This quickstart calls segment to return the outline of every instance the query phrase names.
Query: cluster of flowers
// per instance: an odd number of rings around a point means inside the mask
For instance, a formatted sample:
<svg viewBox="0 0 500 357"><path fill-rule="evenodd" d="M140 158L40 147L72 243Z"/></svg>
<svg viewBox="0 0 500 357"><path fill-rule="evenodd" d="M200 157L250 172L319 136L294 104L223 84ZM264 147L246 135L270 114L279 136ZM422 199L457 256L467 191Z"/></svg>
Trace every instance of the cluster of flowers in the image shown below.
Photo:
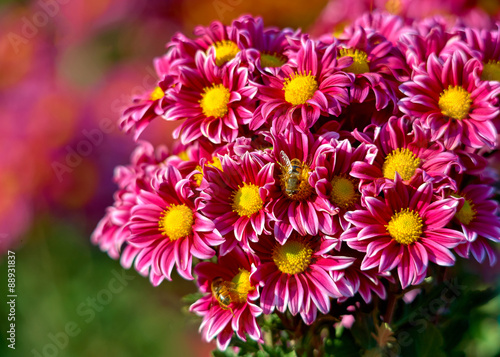
<svg viewBox="0 0 500 357"><path fill-rule="evenodd" d="M256 317L276 311L300 315L307 325L314 322L319 312L328 314L332 302L341 303L358 294L368 303L374 294L385 300L387 283L400 284L402 288L421 283L430 272L431 265L454 266L455 254L494 264L496 259L491 243L500 243L500 223L493 195L495 178L487 159L497 148L497 133L500 123L498 97L500 90L500 31L449 26L442 17L413 22L386 13L374 12L360 17L339 36L326 35L314 40L301 31L264 27L262 19L244 15L228 26L215 22L208 27L196 27L194 40L177 33L168 45L166 55L155 60L159 80L157 88L141 97L123 114L119 125L137 138L154 118L182 122L173 135L178 140L171 151L140 141L129 165L116 168L116 199L94 232L92 241L127 268L133 266L155 286L170 278L174 268L184 279L196 279L203 296L190 309L204 318L200 328L206 341L217 337L218 347L225 350L233 336L262 340Z"/></svg>

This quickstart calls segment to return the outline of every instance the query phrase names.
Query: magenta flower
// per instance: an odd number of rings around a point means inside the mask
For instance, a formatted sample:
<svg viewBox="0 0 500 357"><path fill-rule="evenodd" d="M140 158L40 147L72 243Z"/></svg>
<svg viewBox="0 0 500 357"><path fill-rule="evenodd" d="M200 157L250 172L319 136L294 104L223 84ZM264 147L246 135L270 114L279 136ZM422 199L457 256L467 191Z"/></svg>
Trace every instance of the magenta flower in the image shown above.
<svg viewBox="0 0 500 357"><path fill-rule="evenodd" d="M140 142L138 146L132 153L130 165L115 167L114 180L120 189L114 195L114 201L113 206L108 207L105 215L98 224L91 236L91 243L99 246L102 251L107 252L110 257L114 259L118 259L122 251L123 247L127 246L127 240L130 236L130 231L127 225L129 223L131 211L135 204L141 187L145 187L149 182L157 169L157 165L165 160L168 156L168 152L165 147L161 146L155 150L151 144L144 142Z"/></svg>
<svg viewBox="0 0 500 357"><path fill-rule="evenodd" d="M201 292L206 294L191 306L189 310L204 318L199 329L207 343L217 336L217 347L222 350L226 349L234 333L242 340L246 342L246 335L256 341L262 342L260 328L256 320L263 310L252 302L259 298L258 286L251 283L250 276L252 269L255 269L256 260L253 255L245 253L237 247L226 255L218 258L218 264L211 262L201 262L196 265L195 270L198 285ZM221 288L218 293L213 290Z"/></svg>
<svg viewBox="0 0 500 357"><path fill-rule="evenodd" d="M392 117L376 134L366 135L357 135L357 139L368 144L373 144L379 149L371 164L365 161L360 161L353 164L351 175L356 178L361 180L362 189L374 195L378 195L381 190L387 185L392 185L397 172L404 182L414 186L419 185L423 173L427 176L427 180L433 179L435 191L439 188L437 182L445 185L449 183L448 176L452 168L456 167L461 171L458 155L445 149L442 143L430 141L430 130L423 130L419 122L412 123L407 115L400 118Z"/></svg>
<svg viewBox="0 0 500 357"><path fill-rule="evenodd" d="M228 156L221 157L221 169L206 167L204 177L208 185L199 196L207 202L203 212L208 218L213 221L217 230L224 236L225 240L220 249L220 254L224 255L234 247L239 241L245 252L250 249L248 245L249 241L256 242L261 234L268 234L269 219L266 207L270 201L269 191L275 184L273 173L275 164L270 162L270 158L258 153L246 152L240 159L233 159Z"/></svg>
<svg viewBox="0 0 500 357"><path fill-rule="evenodd" d="M241 50L249 47L247 32L239 29L235 24L245 18L243 17L238 20L234 20L233 25L227 26L218 21L214 21L207 27L199 26L195 27L194 34L198 37L194 40L201 47L203 51L208 51L214 59L216 65L220 67L235 61L239 61L239 55Z"/></svg>
<svg viewBox="0 0 500 357"><path fill-rule="evenodd" d="M401 40L400 44L406 58L407 63L410 68L416 68L420 65L427 62L427 60L431 54L433 54L440 58L445 58L451 55L455 50L461 50L467 53L471 52L470 48L460 38L457 34L451 33L438 24L433 24L434 26L425 29L424 33L420 33L417 31L409 31L401 36Z"/></svg>
<svg viewBox="0 0 500 357"><path fill-rule="evenodd" d="M358 188L359 184L359 180L351 176L351 171L355 162L359 161L364 162L368 165L371 165L377 154L377 148L373 145L363 143L356 148L353 148L349 140L345 139L341 141L333 140L329 146L325 145L321 154L317 155L317 159L315 163L316 169L311 175L311 184L315 189L317 196L315 203L318 210L328 213L324 218L332 221L328 224L338 228L334 231L344 231L349 228L349 224L344 217L345 213L356 208L360 208L361 200L361 194Z"/></svg>
<svg viewBox="0 0 500 357"><path fill-rule="evenodd" d="M331 115L338 116L343 106L349 102L349 97L347 89L352 83L352 79L343 72L338 70L337 58L337 47L333 44L324 48L313 40L302 40L297 53L293 55L294 61L283 65L280 70L274 74L262 73L263 84L256 83L260 104L255 111L253 120L250 124L250 130L257 130L264 125L275 128L279 133L292 124L302 131L305 131L314 125L321 115L327 116Z"/></svg>
<svg viewBox="0 0 500 357"><path fill-rule="evenodd" d="M275 170L276 184L274 189L271 193L272 201L268 208L271 215L274 227L274 234L279 243L284 243L294 229L301 235L309 235L314 236L321 232L327 235L334 235L339 227L333 224L330 212L324 209L323 200L319 200L314 188L312 178L316 169L317 158L323 153L322 145L329 147L330 140L338 137L337 133L330 133L316 139L310 134L303 134L293 129L280 135L271 135L268 139L273 143L272 156L279 165L279 169ZM323 176L318 172L315 176L316 180L320 180ZM288 159L289 163L283 162L283 153ZM297 167L292 175L293 165Z"/></svg>
<svg viewBox="0 0 500 357"><path fill-rule="evenodd" d="M221 68L216 65L213 58L199 51L195 58L196 65L195 69L183 67L180 74L180 84L170 92L170 98L168 102L164 101L165 119L170 121L186 119L174 132L174 138L180 137L184 144L194 141L203 135L215 144L234 141L239 134L240 127L250 121L253 115L254 99L257 89L248 84L248 69L241 67L235 61Z"/></svg>
<svg viewBox="0 0 500 357"><path fill-rule="evenodd" d="M353 264L345 269L344 274L344 279L353 289L354 293L359 293L366 303L371 303L373 293L377 294L382 299L386 299L387 295L386 289L381 279L383 278L392 282L394 282L391 276L390 272L379 272L377 268L374 268L366 270L361 270L361 259L356 259ZM339 302L345 301L349 297L339 298ZM352 252L348 256L353 256Z"/></svg>
<svg viewBox="0 0 500 357"><path fill-rule="evenodd" d="M361 265L361 270L368 270L378 266L379 273L389 271L397 267L399 279L403 288L421 283L426 276L428 266L430 261L442 266L450 266L454 264L455 258L449 249L454 248L464 240L463 235L455 230L444 228L455 215L459 200L450 198L437 200L433 195L433 188L431 183L424 183L416 189L403 184L402 180L397 176L395 186L384 190L384 198L376 197L365 197L366 208L346 213L346 219L353 225L350 229L342 234L341 239L347 242L348 246L361 252L366 252Z"/></svg>
<svg viewBox="0 0 500 357"><path fill-rule="evenodd" d="M391 108L395 112L397 108L399 79L408 78L408 70L403 56L398 48L396 47L384 37L375 32L368 32L360 26L356 27L351 35L341 42L341 47L338 51L339 57L351 60L350 65L343 70L355 76L355 80L350 90L350 102L357 103L362 103L366 101L374 101L374 108L379 111L385 108L392 102Z"/></svg>
<svg viewBox="0 0 500 357"><path fill-rule="evenodd" d="M399 102L400 110L413 117L420 118L424 127L431 130L431 141L442 140L448 149L454 149L462 143L467 146L474 148L481 148L485 146L493 148L497 145L497 132L492 121L500 113L496 102L496 96L500 91L499 85L492 82L478 81L477 72L481 67L481 63L476 59L468 59L464 52L456 51L444 60L431 53L425 66L423 65L415 69L412 80L401 85L400 90L407 96Z"/></svg>
<svg viewBox="0 0 500 357"><path fill-rule="evenodd" d="M496 263L496 254L490 245L490 242L500 243L500 221L498 215L498 203L492 199L494 195L495 191L493 187L482 184L469 184L460 193L451 195L454 197L463 197L464 201L462 206L457 210L453 222L459 225L466 239L464 243L454 249L461 257L468 257L470 251L478 262L483 262L486 255L488 256L491 267Z"/></svg>
<svg viewBox="0 0 500 357"><path fill-rule="evenodd" d="M317 310L325 314L330 310L330 297L338 298L350 292L340 290L330 272L342 270L352 264L354 258L343 257L325 254L332 249L332 241L310 236L300 236L295 234L282 245L275 238L268 236L262 236L258 243L253 245L261 263L251 275L251 281L262 286L260 304L265 314L272 313L275 308L282 313L288 308L292 315L300 314L306 324L312 324L316 318ZM340 281L342 275L338 275Z"/></svg>
<svg viewBox="0 0 500 357"><path fill-rule="evenodd" d="M162 102L165 96L165 93L174 85L175 81L173 76L168 75L162 78L155 88L133 98L133 105L127 108L122 115L119 121L119 125L120 129L127 133L133 132L133 138L137 141L140 135L149 124L153 120L164 113L164 109L162 107Z"/></svg>
<svg viewBox="0 0 500 357"><path fill-rule="evenodd" d="M300 30L294 31L288 28L282 29L271 27L264 27L264 23L261 17L254 18L248 15L244 15L233 22L233 26L239 29L243 36L247 36L247 46L241 54L242 61L246 62L251 67L255 66L258 72L253 74L265 73L276 74L281 66L288 62L287 52L291 49L290 42L292 38L299 38L300 34Z"/></svg>
<svg viewBox="0 0 500 357"><path fill-rule="evenodd" d="M374 8L374 11L366 12L355 20L352 24L346 27L340 37L343 38L352 38L358 27L376 32L383 36L394 45L398 44L401 35L407 31L403 18L399 16L390 14Z"/></svg>
<svg viewBox="0 0 500 357"><path fill-rule="evenodd" d="M500 39L499 32L500 26L497 22L497 29L493 31L465 28L460 31L465 42L470 49L474 57L481 61L482 65L480 69L480 79L486 81L500 81Z"/></svg>
<svg viewBox="0 0 500 357"><path fill-rule="evenodd" d="M158 170L149 187L142 188L137 198L137 205L132 208L129 227L132 234L129 240L131 244L148 252L146 259L151 268L151 274L171 280L171 272L175 264L179 274L186 279L193 279L191 273L193 256L200 259L209 259L215 255L213 247L221 244L223 239L215 228L213 223L201 213L204 205L198 200L194 200L194 194L190 186L190 180L182 178L178 170L171 165ZM153 283L155 285L159 284L160 280Z"/></svg>

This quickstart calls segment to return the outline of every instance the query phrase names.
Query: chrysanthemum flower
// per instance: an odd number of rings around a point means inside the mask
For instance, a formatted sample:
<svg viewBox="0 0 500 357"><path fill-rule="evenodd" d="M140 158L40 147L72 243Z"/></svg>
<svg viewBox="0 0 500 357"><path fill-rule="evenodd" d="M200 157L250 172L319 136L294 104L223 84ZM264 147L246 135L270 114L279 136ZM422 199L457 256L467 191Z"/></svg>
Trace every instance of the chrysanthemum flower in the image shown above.
<svg viewBox="0 0 500 357"><path fill-rule="evenodd" d="M306 236L300 236L295 234L282 245L273 237L262 236L258 243L253 246L260 260L260 264L251 276L251 282L262 285L260 304L265 314L272 313L275 308L282 313L288 308L292 315L299 313L306 324L314 323L318 310L326 315L330 309L330 297L338 298L348 292L339 290L331 272L342 270L352 264L353 258L344 257L327 254L332 248L332 243L328 240L322 240L318 237Z"/></svg>
<svg viewBox="0 0 500 357"><path fill-rule="evenodd" d="M165 104L165 111L164 118L170 121L186 119L174 132L174 138L181 137L181 141L186 144L197 139L202 135L206 137L212 142L218 144L222 142L231 142L235 140L239 133L240 126L249 122L253 115L254 99L257 89L248 84L248 69L238 66L238 62L233 62L222 68L217 67L212 57L199 52L196 56L196 69L185 67L181 70L179 89L171 92L171 100Z"/></svg>
<svg viewBox="0 0 500 357"><path fill-rule="evenodd" d="M493 31L468 28L465 28L460 31L465 42L470 49L474 57L481 61L482 65L480 69L480 79L486 81L500 81L500 38L499 33L500 25L497 23L497 29Z"/></svg>
<svg viewBox="0 0 500 357"><path fill-rule="evenodd" d="M327 235L334 235L339 226L333 224L331 213L325 210L321 200L316 202L318 198L313 185L311 177L316 169L316 161L323 151L320 147L324 145L329 145L330 140L338 137L337 133L327 133L325 137L314 138L311 133L305 134L292 129L280 135L271 135L268 140L272 142L273 148L271 153L273 158L280 165L279 169L275 170L276 184L271 196L273 200L269 205L269 211L272 217L274 228L274 235L279 242L284 243L294 229L301 235L317 235L320 231ZM315 177L319 181L323 176L318 173ZM283 160L283 153L287 158L288 163Z"/></svg>
<svg viewBox="0 0 500 357"><path fill-rule="evenodd" d="M415 285L421 283L426 276L428 266L430 261L442 266L450 266L454 264L455 258L449 249L453 248L464 240L463 235L455 230L444 228L455 215L459 200L451 198L436 200L431 183L424 183L416 189L404 184L397 175L395 186L384 190L384 198L376 197L365 197L366 208L346 213L346 219L353 225L350 229L342 234L341 239L347 242L348 246L359 251L366 253L361 265L361 270L368 270L378 266L379 272L389 271L397 267L399 279L403 288L411 284Z"/></svg>
<svg viewBox="0 0 500 357"><path fill-rule="evenodd" d="M208 27L200 26L195 27L194 34L198 36L195 40L196 43L200 45L202 49L213 54L216 65L220 67L230 63L234 59L238 60L238 55L241 50L249 47L248 40L248 35L238 27L233 25L228 26L224 25L219 21L213 21ZM237 19L233 23L240 21L242 21Z"/></svg>
<svg viewBox="0 0 500 357"><path fill-rule="evenodd" d="M253 303L259 296L258 286L251 283L250 276L256 262L253 255L245 253L237 246L228 254L219 258L217 264L212 262L201 262L196 265L195 270L200 291L207 294L192 305L189 310L203 317L203 321L200 327L200 331L207 343L217 336L217 347L222 350L226 349L234 333L242 340L246 342L246 335L256 341L262 342L260 328L255 319L261 314L262 309Z"/></svg>
<svg viewBox="0 0 500 357"><path fill-rule="evenodd" d="M262 74L263 84L257 84L260 104L255 111L254 117L250 125L250 130L255 130L266 124L273 127L278 132L282 131L291 124L304 131L312 127L321 115L332 115L336 116L340 114L342 106L349 102L347 87L351 85L352 79L343 72L339 71L336 58L338 50L334 44L320 50L317 43L311 40L303 40L300 44L300 48L294 56L294 61L286 64L281 67L280 71L275 74Z"/></svg>
<svg viewBox="0 0 500 357"><path fill-rule="evenodd" d="M411 123L409 117L404 116L400 118L392 117L375 135L375 139L365 135L358 135L359 141L374 145L379 149L371 164L365 161L360 161L353 164L351 175L361 180L362 189L377 195L384 186L392 183L397 172L404 182L414 186L419 184L422 173L433 178L435 185L434 189L438 188L435 182L440 181L444 184L453 166L460 166L458 157L452 151L447 151L441 143L430 141L430 132L423 130L418 122Z"/></svg>
<svg viewBox="0 0 500 357"><path fill-rule="evenodd" d="M431 53L425 65L415 69L412 80L401 85L400 90L407 96L399 102L400 110L413 117L420 118L424 127L431 130L431 141L442 140L448 149L454 149L462 143L467 146L474 148L481 148L485 146L493 148L497 145L496 139L497 133L492 121L498 114L499 110L496 104L496 96L500 90L498 85L485 81L479 81L476 73L482 64L476 59L470 59L461 51L456 51L444 60Z"/></svg>
<svg viewBox="0 0 500 357"><path fill-rule="evenodd" d="M146 142L140 142L131 155L131 162L129 165L116 167L113 178L119 189L114 195L114 201L113 205L107 208L105 215L98 224L91 236L91 242L99 246L102 251L107 252L110 257L114 259L119 259L123 247L127 245L126 241L130 236L130 231L127 225L130 219L131 210L136 203L137 196L141 188L147 186L158 166L162 162L168 157L168 152L165 147L161 146L155 150L152 145Z"/></svg>
<svg viewBox="0 0 500 357"><path fill-rule="evenodd" d="M373 145L363 143L354 149L348 139L340 141L332 141L331 145L325 145L315 164L317 170L311 174L311 183L315 189L317 196L315 203L316 207L320 210L328 213L327 219L332 219L331 225L339 227L337 230L345 231L349 227L349 223L345 220L344 216L347 211L357 208L361 203L361 194L358 189L359 181L351 176L351 170L354 162L361 161L371 165L377 153L377 148Z"/></svg>
<svg viewBox="0 0 500 357"><path fill-rule="evenodd" d="M273 175L275 163L269 162L269 158L262 154L246 152L240 159L233 159L228 156L221 157L221 168L206 167L204 171L204 178L208 184L199 196L207 202L203 211L206 216L214 222L216 228L224 236L225 241L220 248L220 254L224 255L233 248L239 242L246 251L250 249L248 245L249 241L256 242L262 233L270 234L267 229L269 220L266 207L270 200L269 191L276 184Z"/></svg>
<svg viewBox="0 0 500 357"><path fill-rule="evenodd" d="M267 72L272 74L277 72L281 66L287 63L288 59L286 53L290 48L290 42L291 38L299 38L300 34L300 30L294 31L288 28L282 29L271 27L264 27L264 23L261 17L255 18L251 16L245 15L234 21L233 26L241 30L242 36L247 36L247 46L242 53L242 60L251 67L255 66L259 73Z"/></svg>
<svg viewBox="0 0 500 357"><path fill-rule="evenodd" d="M133 105L127 108L122 115L119 121L119 125L120 129L127 133L133 132L134 138L137 141L140 135L150 123L150 122L164 113L164 109L162 107L162 101L165 97L165 93L174 85L175 77L168 75L161 78L156 87L153 89L133 98Z"/></svg>
<svg viewBox="0 0 500 357"><path fill-rule="evenodd" d="M361 259L356 259L353 264L345 269L344 274L344 279L352 288L355 293L359 293L366 303L371 303L373 293L377 294L382 299L386 299L387 295L386 289L381 279L383 278L392 282L394 282L390 272L379 272L376 267L371 269L365 270L361 270ZM339 298L339 302L345 301L349 297ZM346 254L349 256L354 256L357 254Z"/></svg>
<svg viewBox="0 0 500 357"><path fill-rule="evenodd" d="M346 27L340 37L343 38L351 38L354 34L357 28L360 27L366 30L371 30L378 33L383 36L394 45L396 45L401 35L407 31L404 20L402 17L375 9L374 11L366 12L355 20L352 24Z"/></svg>
<svg viewBox="0 0 500 357"><path fill-rule="evenodd" d="M425 28L424 35L415 30L406 32L401 36L400 45L405 56L407 63L410 68L415 68L422 64L427 62L427 60L431 54L435 54L438 57L445 58L457 50L461 50L467 53L471 51L464 41L461 40L458 34L449 32L443 27L436 24L429 29Z"/></svg>
<svg viewBox="0 0 500 357"><path fill-rule="evenodd" d="M387 107L391 102L393 111L397 108L399 79L408 77L408 70L403 57L398 48L378 33L371 31L366 31L364 28L357 26L350 37L342 41L337 55L342 58L349 58L353 61L344 71L355 75L355 80L350 90L350 101L354 103L362 103L369 99L374 101L374 108L378 111Z"/></svg>
<svg viewBox="0 0 500 357"><path fill-rule="evenodd" d="M490 265L494 265L496 261L496 255L489 242L500 243L500 220L498 216L498 203L492 199L495 191L493 187L482 184L472 184L467 186L457 194L452 194L453 197L463 197L464 201L462 206L457 211L454 217L454 222L460 226L467 241L454 249L461 257L468 257L470 251L478 262L483 262L486 255L489 257Z"/></svg>
<svg viewBox="0 0 500 357"><path fill-rule="evenodd" d="M223 239L215 228L213 223L201 213L204 205L198 200L194 200L194 194L190 186L190 180L182 178L178 170L170 165L157 172L149 187L143 188L137 198L137 205L133 207L131 212L130 227L132 235L129 241L132 245L149 251L148 257L152 274L171 280L171 273L175 264L179 274L186 279L193 279L191 273L193 256L202 259L209 259L215 255L213 247L221 244ZM152 282L156 286L161 280Z"/></svg>

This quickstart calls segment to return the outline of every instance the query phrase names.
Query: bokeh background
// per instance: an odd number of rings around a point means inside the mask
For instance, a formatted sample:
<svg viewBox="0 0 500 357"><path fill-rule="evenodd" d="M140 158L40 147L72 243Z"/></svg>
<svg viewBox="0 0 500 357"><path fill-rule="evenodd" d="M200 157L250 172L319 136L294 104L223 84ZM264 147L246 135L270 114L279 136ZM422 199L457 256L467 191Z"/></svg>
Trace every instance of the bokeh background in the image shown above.
<svg viewBox="0 0 500 357"><path fill-rule="evenodd" d="M244 13L263 16L266 24L315 31L338 30L355 16L374 7L383 7L394 12L403 11L406 1L331 1L326 12L327 0L257 0L253 1L233 0L53 0L19 1L0 0L0 342L0 356L208 356L215 345L202 342L197 330L200 320L188 314L183 296L195 292L195 284L178 278L154 288L134 271L124 272L119 264L90 244L89 236L109 204L116 188L112 181L114 166L127 163L134 144L132 138L121 133L115 123L132 96L154 88L156 80L151 60L164 52L165 44L176 31L191 34L194 26L217 20L227 23ZM476 314L482 317L470 332L464 345L470 356L494 356L500 354L499 302L498 298ZM8 306L4 302L7 284L7 262L5 256L7 249L15 250L17 283L16 330L16 351L8 350L6 340ZM172 124L156 120L145 132L144 137L156 144L171 144ZM420 11L419 16L439 13L449 15L458 3L421 1L414 11ZM488 284L499 284L499 268L484 270L471 262L463 273L472 278L480 273ZM459 1L461 8L480 7L491 14L498 13L498 1Z"/></svg>

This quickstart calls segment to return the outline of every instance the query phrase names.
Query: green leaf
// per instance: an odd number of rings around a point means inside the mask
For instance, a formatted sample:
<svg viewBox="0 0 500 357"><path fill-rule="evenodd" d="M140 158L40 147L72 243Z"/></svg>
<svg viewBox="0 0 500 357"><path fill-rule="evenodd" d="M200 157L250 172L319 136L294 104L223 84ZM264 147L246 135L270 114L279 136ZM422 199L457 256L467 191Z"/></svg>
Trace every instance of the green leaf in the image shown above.
<svg viewBox="0 0 500 357"><path fill-rule="evenodd" d="M360 348L357 344L354 338L349 330L345 330L340 338L327 338L325 342L325 354L329 356L348 357L358 357L361 355Z"/></svg>
<svg viewBox="0 0 500 357"><path fill-rule="evenodd" d="M404 340L398 341L402 349L401 351L401 355L407 357L447 357L443 349L444 345L444 341L440 331L434 325L429 323L426 327L424 331L420 332L417 328L413 328L407 331L410 337ZM399 331L398 336L400 336L403 331Z"/></svg>
<svg viewBox="0 0 500 357"><path fill-rule="evenodd" d="M200 292L195 292L197 293L192 293L184 296L182 299L183 302L190 305L194 303L202 297L205 295Z"/></svg>

